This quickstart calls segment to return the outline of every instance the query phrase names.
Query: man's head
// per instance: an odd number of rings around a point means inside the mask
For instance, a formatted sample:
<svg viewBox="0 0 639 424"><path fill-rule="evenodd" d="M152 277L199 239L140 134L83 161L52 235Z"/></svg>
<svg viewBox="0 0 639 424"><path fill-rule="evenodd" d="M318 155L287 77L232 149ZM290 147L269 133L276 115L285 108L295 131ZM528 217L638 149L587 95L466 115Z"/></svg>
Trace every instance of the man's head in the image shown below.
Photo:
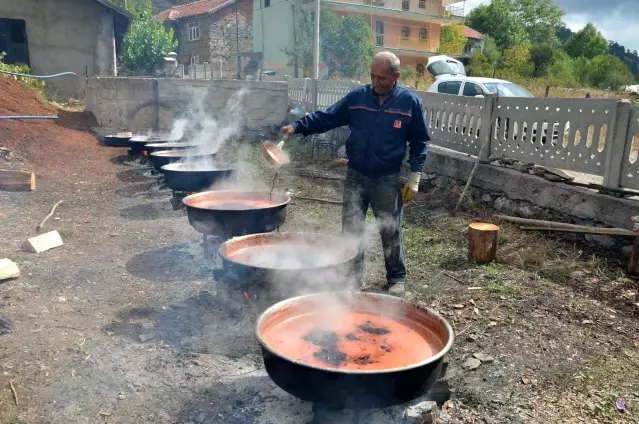
<svg viewBox="0 0 639 424"><path fill-rule="evenodd" d="M374 89L377 94L382 95L388 94L392 90L400 75L399 69L400 67L400 60L395 54L385 51L376 54L373 59L370 72L371 80Z"/></svg>

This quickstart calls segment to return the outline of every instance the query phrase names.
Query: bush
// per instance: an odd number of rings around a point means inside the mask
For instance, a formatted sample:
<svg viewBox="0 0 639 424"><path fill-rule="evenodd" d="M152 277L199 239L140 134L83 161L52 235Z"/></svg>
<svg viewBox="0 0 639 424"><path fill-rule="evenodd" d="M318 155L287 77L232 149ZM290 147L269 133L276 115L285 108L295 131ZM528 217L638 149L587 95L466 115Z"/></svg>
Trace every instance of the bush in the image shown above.
<svg viewBox="0 0 639 424"><path fill-rule="evenodd" d="M44 95L45 83L41 80L33 78L9 75L9 74L0 73L1 76L5 77L12 78L19 81L23 84L29 87L34 89ZM3 52L0 52L0 70L9 72L25 74L30 74L30 68L26 65L17 65L5 64L3 60L7 53Z"/></svg>

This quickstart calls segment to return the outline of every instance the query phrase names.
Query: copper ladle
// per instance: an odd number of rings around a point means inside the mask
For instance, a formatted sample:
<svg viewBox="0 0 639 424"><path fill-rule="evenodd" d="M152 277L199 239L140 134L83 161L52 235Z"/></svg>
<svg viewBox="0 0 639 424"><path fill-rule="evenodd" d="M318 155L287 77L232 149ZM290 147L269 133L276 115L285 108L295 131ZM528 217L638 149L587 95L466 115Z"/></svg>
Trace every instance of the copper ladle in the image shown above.
<svg viewBox="0 0 639 424"><path fill-rule="evenodd" d="M271 142L267 141L262 144L262 151L263 155L268 162L273 165L280 166L290 163L290 158L282 149L284 142L288 137L284 135L284 139L280 141L277 145Z"/></svg>

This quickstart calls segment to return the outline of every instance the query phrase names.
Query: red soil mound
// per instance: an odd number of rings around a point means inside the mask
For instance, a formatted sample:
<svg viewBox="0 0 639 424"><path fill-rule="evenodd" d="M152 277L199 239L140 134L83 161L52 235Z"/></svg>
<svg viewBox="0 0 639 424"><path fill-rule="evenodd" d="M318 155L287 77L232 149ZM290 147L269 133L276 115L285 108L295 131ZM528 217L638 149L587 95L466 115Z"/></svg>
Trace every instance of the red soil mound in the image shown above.
<svg viewBox="0 0 639 424"><path fill-rule="evenodd" d="M35 91L10 78L0 77L0 115L9 116L14 115L43 116L58 115L59 120L43 119L31 120L0 119L0 147L7 147L17 155L24 158L37 174L60 175L71 179L70 174L88 174L87 177L108 173L108 167L104 166L110 157L120 152L101 147L94 136L88 132L92 126L98 126L92 113L58 110L47 102Z"/></svg>

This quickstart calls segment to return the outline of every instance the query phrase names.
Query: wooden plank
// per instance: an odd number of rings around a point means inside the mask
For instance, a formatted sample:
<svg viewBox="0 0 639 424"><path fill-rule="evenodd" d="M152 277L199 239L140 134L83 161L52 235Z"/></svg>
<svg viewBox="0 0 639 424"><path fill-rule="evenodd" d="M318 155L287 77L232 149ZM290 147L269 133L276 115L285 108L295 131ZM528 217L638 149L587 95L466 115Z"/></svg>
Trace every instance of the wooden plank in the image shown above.
<svg viewBox="0 0 639 424"><path fill-rule="evenodd" d="M32 191L36 189L35 175L32 171L0 170L0 189L11 191Z"/></svg>
<svg viewBox="0 0 639 424"><path fill-rule="evenodd" d="M0 281L10 279L17 278L21 275L18 266L14 262L7 258L3 258L5 259L0 259Z"/></svg>
<svg viewBox="0 0 639 424"><path fill-rule="evenodd" d="M58 232L56 231L52 231L29 239L25 242L24 248L30 252L39 253L46 251L53 248L62 246L63 242Z"/></svg>

